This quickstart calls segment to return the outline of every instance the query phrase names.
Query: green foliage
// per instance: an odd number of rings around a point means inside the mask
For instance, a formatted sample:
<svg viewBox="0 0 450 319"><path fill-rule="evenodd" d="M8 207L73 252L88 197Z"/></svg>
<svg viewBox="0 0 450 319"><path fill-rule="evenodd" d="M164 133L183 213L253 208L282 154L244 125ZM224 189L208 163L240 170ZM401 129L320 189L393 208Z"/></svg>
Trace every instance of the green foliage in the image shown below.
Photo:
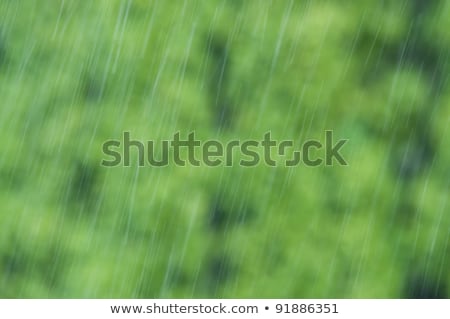
<svg viewBox="0 0 450 319"><path fill-rule="evenodd" d="M152 298L173 297L343 298L348 297L373 298L432 296L449 297L449 208L450 152L448 148L450 107L448 51L450 11L448 1L433 1L418 10L420 1L229 1L49 1L1 0L0 11L0 94L1 98L0 217L0 297ZM259 139L269 130L277 140L323 139L325 129L332 129L336 137L349 139L344 151L349 167L231 167L101 168L103 141L121 138L123 131L130 131L135 140L168 139L178 130L184 136L194 130L200 139Z"/></svg>

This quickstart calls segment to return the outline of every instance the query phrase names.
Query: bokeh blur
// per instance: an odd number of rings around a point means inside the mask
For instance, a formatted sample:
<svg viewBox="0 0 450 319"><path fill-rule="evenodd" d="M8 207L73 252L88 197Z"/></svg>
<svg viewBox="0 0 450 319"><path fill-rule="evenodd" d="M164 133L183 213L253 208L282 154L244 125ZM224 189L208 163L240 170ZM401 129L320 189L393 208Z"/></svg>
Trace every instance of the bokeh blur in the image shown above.
<svg viewBox="0 0 450 319"><path fill-rule="evenodd" d="M450 174L449 122L450 116L449 50L450 46L450 0L370 0L194 1L105 0L91 1L62 0L0 0L0 203L0 298L446 298L450 295L450 207L448 202ZM183 137L194 130L198 139L260 139L268 130L276 140L323 139L325 130L333 130L336 139L350 139L341 151L350 165L278 167L223 167L102 167L102 144L127 132L141 141L168 139L178 130Z"/></svg>

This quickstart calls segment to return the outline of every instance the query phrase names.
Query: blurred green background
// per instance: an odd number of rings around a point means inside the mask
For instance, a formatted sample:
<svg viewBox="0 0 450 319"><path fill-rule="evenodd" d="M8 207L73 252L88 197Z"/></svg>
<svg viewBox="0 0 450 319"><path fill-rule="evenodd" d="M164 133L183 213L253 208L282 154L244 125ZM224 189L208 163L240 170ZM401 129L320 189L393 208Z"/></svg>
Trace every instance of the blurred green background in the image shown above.
<svg viewBox="0 0 450 319"><path fill-rule="evenodd" d="M450 172L449 124L450 114L449 52L450 44L450 1L401 0L319 1L150 1L0 0L0 203L0 298L392 298L449 297L450 273L449 247L450 212L448 203ZM322 140L326 129L333 130L335 138L349 139L342 152L350 166L314 167L205 167L101 167L103 141L120 138L125 130L141 141L167 139L179 130L184 137L193 130L200 139L260 139L269 129L276 140L289 139L300 143L309 138Z"/></svg>

